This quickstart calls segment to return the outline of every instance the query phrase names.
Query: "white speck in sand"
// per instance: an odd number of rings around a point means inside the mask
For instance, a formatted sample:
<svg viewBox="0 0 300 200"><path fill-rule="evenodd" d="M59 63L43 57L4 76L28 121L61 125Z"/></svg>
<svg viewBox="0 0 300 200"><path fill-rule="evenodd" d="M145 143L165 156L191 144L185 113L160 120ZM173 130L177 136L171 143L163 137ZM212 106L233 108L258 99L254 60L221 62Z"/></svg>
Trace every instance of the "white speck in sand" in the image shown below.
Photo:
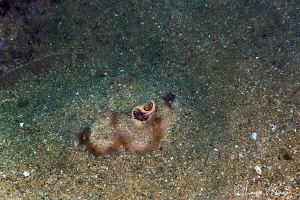
<svg viewBox="0 0 300 200"><path fill-rule="evenodd" d="M29 176L29 172L25 171L22 173L25 178L27 178Z"/></svg>

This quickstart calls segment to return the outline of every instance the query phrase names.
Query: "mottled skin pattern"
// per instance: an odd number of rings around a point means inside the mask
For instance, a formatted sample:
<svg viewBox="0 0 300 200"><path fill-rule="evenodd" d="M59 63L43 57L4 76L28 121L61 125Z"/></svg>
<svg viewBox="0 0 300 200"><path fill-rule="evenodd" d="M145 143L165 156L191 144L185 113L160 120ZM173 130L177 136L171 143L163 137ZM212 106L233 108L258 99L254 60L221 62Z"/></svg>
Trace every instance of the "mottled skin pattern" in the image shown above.
<svg viewBox="0 0 300 200"><path fill-rule="evenodd" d="M80 144L84 144L91 153L95 156L106 155L115 153L121 146L132 151L140 153L146 153L154 150L158 148L160 141L163 137L166 132L172 117L172 109L169 102L165 102L164 108L169 113L167 118L163 119L156 114L156 104L152 100L149 105L143 106L145 105L135 107L132 112L131 121L136 130L145 130L147 131L142 133L149 133L144 136L147 137L150 142L146 143L140 142L143 140L135 139L126 133L118 127L120 113L113 113L111 116L111 124L114 130L113 144L108 147L101 147L93 144L90 139L92 132L89 127L83 129L79 135L79 140Z"/></svg>

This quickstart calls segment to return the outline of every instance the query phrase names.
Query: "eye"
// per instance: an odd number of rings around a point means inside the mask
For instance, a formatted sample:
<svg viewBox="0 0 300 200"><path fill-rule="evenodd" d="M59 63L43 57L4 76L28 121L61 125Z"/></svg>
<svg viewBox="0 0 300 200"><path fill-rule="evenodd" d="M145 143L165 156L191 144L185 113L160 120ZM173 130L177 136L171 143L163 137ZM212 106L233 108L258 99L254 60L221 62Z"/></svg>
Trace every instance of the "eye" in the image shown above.
<svg viewBox="0 0 300 200"><path fill-rule="evenodd" d="M151 110L153 107L153 102L150 102L150 103L142 108L146 111L147 111Z"/></svg>
<svg viewBox="0 0 300 200"><path fill-rule="evenodd" d="M148 116L146 116L138 109L137 109L133 111L133 114L136 119L140 121L146 121L148 118Z"/></svg>

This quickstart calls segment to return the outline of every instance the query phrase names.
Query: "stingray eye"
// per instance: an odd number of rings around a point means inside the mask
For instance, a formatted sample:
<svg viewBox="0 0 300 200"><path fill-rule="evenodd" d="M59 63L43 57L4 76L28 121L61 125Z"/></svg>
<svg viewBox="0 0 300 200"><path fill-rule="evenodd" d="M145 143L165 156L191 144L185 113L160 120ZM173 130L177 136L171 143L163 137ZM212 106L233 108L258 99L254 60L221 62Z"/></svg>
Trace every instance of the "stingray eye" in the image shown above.
<svg viewBox="0 0 300 200"><path fill-rule="evenodd" d="M133 115L135 118L136 119L140 121L146 121L148 118L149 117L143 114L145 113L143 113L138 109L137 109L133 111Z"/></svg>
<svg viewBox="0 0 300 200"><path fill-rule="evenodd" d="M150 111L153 107L153 102L150 102L150 103L142 108L146 111Z"/></svg>

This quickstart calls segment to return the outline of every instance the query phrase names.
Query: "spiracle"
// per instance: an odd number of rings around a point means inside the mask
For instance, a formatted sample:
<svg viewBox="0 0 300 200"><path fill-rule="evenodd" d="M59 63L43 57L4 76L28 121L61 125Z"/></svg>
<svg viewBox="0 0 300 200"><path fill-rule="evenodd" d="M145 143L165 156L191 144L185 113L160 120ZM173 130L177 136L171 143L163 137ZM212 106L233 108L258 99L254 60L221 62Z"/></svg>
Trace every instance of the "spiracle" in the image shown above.
<svg viewBox="0 0 300 200"><path fill-rule="evenodd" d="M146 111L150 111L153 107L153 102L150 102L150 103L142 108Z"/></svg>

